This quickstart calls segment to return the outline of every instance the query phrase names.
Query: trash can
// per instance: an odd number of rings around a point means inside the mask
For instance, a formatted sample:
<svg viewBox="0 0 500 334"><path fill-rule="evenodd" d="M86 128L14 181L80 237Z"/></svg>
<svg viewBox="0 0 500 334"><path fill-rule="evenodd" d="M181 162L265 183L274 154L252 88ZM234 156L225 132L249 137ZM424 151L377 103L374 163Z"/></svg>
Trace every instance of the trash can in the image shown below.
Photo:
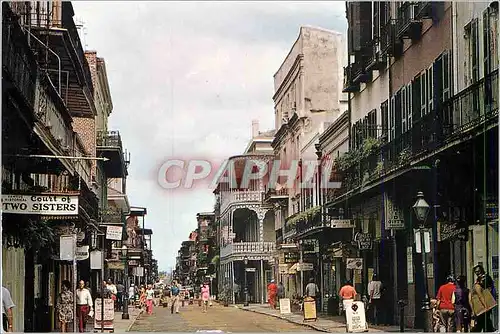
<svg viewBox="0 0 500 334"><path fill-rule="evenodd" d="M333 316L338 315L339 309L339 300L338 296L332 296L328 298L327 307L327 314Z"/></svg>

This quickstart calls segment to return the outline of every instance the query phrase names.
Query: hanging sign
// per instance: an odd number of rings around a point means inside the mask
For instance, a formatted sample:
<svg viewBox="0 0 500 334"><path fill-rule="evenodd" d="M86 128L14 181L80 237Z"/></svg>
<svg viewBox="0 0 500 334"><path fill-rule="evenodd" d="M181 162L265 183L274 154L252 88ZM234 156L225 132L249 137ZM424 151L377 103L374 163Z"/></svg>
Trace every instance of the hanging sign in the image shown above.
<svg viewBox="0 0 500 334"><path fill-rule="evenodd" d="M354 220L346 219L341 220L337 219L335 220L331 220L331 228L353 228L355 227Z"/></svg>
<svg viewBox="0 0 500 334"><path fill-rule="evenodd" d="M461 224L457 222L439 222L438 220L437 227L437 241L454 240L460 240L467 241L468 230L467 225L463 223Z"/></svg>
<svg viewBox="0 0 500 334"><path fill-rule="evenodd" d="M363 259L361 258L349 258L347 259L346 268L349 269L356 269L361 270L363 266Z"/></svg>
<svg viewBox="0 0 500 334"><path fill-rule="evenodd" d="M54 195L2 195L2 209L3 213L21 214L40 215L78 215L78 195L66 195L62 196Z"/></svg>
<svg viewBox="0 0 500 334"><path fill-rule="evenodd" d="M60 238L60 254L59 259L65 261L71 261L74 259L76 251L76 235L61 235Z"/></svg>
<svg viewBox="0 0 500 334"><path fill-rule="evenodd" d="M407 247L407 278L408 284L413 284L414 282L414 278L413 280L414 275L413 266L413 251L412 247Z"/></svg>
<svg viewBox="0 0 500 334"><path fill-rule="evenodd" d="M385 192L384 193L385 225L385 229L388 230L392 229L397 230L404 230L405 226L403 216L400 209L395 206L393 202Z"/></svg>
<svg viewBox="0 0 500 334"><path fill-rule="evenodd" d="M77 247L76 250L76 260L80 261L85 260L89 258L89 246L87 245L85 246Z"/></svg>
<svg viewBox="0 0 500 334"><path fill-rule="evenodd" d="M423 237L424 245L424 252L426 253L430 253L431 251L431 233L429 229L424 229L422 234L422 229L415 229L414 231L415 241L415 245L416 253L422 253L422 239Z"/></svg>
<svg viewBox="0 0 500 334"><path fill-rule="evenodd" d="M102 258L103 254L102 251L98 250L95 250L90 253L90 264L91 270L99 270L103 268L101 268L103 259Z"/></svg>
<svg viewBox="0 0 500 334"><path fill-rule="evenodd" d="M114 240L121 241L122 239L122 235L123 227L121 226L107 226L106 233L106 239L110 240Z"/></svg>
<svg viewBox="0 0 500 334"><path fill-rule="evenodd" d="M354 240L357 242L359 250L368 250L372 249L372 241L371 234L367 233L356 233Z"/></svg>

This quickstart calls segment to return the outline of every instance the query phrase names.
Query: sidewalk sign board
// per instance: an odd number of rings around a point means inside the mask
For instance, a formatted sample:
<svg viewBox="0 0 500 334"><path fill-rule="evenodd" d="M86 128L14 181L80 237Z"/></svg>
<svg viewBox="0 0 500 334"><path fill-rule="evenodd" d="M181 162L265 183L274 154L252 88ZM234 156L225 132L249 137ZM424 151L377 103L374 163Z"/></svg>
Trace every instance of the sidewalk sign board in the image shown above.
<svg viewBox="0 0 500 334"><path fill-rule="evenodd" d="M363 302L359 301L354 301L345 309L346 317L346 326L347 332L355 333L364 332L368 332L368 325L366 321L365 306Z"/></svg>
<svg viewBox="0 0 500 334"><path fill-rule="evenodd" d="M316 307L316 302L313 298L309 297L306 297L303 302L304 321L308 321L312 320L316 321L317 320Z"/></svg>
<svg viewBox="0 0 500 334"><path fill-rule="evenodd" d="M281 298L280 300L279 298L279 303L280 313L283 314L291 314L291 310L290 299L288 298Z"/></svg>
<svg viewBox="0 0 500 334"><path fill-rule="evenodd" d="M109 299L104 299L104 321L102 321L101 312L101 299L99 298L95 299L94 315L94 330L102 330L101 324L105 330L114 330L114 303L113 299L107 298Z"/></svg>

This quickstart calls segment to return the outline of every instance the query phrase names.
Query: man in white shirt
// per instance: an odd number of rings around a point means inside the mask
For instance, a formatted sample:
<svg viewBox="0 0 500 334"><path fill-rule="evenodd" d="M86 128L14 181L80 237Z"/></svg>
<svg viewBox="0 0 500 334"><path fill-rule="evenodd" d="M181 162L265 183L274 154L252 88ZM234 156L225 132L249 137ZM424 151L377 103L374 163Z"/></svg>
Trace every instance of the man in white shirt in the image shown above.
<svg viewBox="0 0 500 334"><path fill-rule="evenodd" d="M381 304L382 290L382 282L378 279L377 274L373 274L372 281L369 282L368 287L369 301L373 316L373 323L376 325L380 325L381 311L383 307Z"/></svg>
<svg viewBox="0 0 500 334"><path fill-rule="evenodd" d="M93 304L92 297L89 290L85 288L85 282L82 280L79 281L79 287L76 292L77 316L79 320L79 332L85 332L86 320L93 308Z"/></svg>
<svg viewBox="0 0 500 334"><path fill-rule="evenodd" d="M13 302L11 295L8 289L2 286L2 300L3 308L2 307L3 314L3 327L4 331L9 332L13 332L13 315L12 308L16 306Z"/></svg>

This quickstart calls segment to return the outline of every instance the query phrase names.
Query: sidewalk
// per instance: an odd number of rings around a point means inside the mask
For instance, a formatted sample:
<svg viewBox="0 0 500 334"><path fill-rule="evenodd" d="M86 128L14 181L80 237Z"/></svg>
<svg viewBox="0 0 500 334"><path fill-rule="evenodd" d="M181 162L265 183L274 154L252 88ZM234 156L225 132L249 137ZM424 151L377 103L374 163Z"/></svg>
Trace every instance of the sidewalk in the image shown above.
<svg viewBox="0 0 500 334"><path fill-rule="evenodd" d="M271 316L278 318L297 324L309 327L322 332L346 332L345 322L342 317L321 316L315 321L304 322L303 317L301 313L284 314L280 314L279 310L274 310L270 308L268 304L260 305L262 304L252 304L247 307L244 307L240 304L233 306L243 310L254 312ZM369 326L369 332L399 332L399 326ZM405 332L411 332L411 330L405 329Z"/></svg>
<svg viewBox="0 0 500 334"><path fill-rule="evenodd" d="M128 332L139 315L140 315L141 311L140 309L130 306L129 307L129 319L122 319L123 312L115 312L113 324L114 324L114 332L119 333ZM87 323L86 332L94 332L94 321L93 319ZM99 333L102 331L98 328L97 332ZM105 334L110 331L104 330Z"/></svg>

